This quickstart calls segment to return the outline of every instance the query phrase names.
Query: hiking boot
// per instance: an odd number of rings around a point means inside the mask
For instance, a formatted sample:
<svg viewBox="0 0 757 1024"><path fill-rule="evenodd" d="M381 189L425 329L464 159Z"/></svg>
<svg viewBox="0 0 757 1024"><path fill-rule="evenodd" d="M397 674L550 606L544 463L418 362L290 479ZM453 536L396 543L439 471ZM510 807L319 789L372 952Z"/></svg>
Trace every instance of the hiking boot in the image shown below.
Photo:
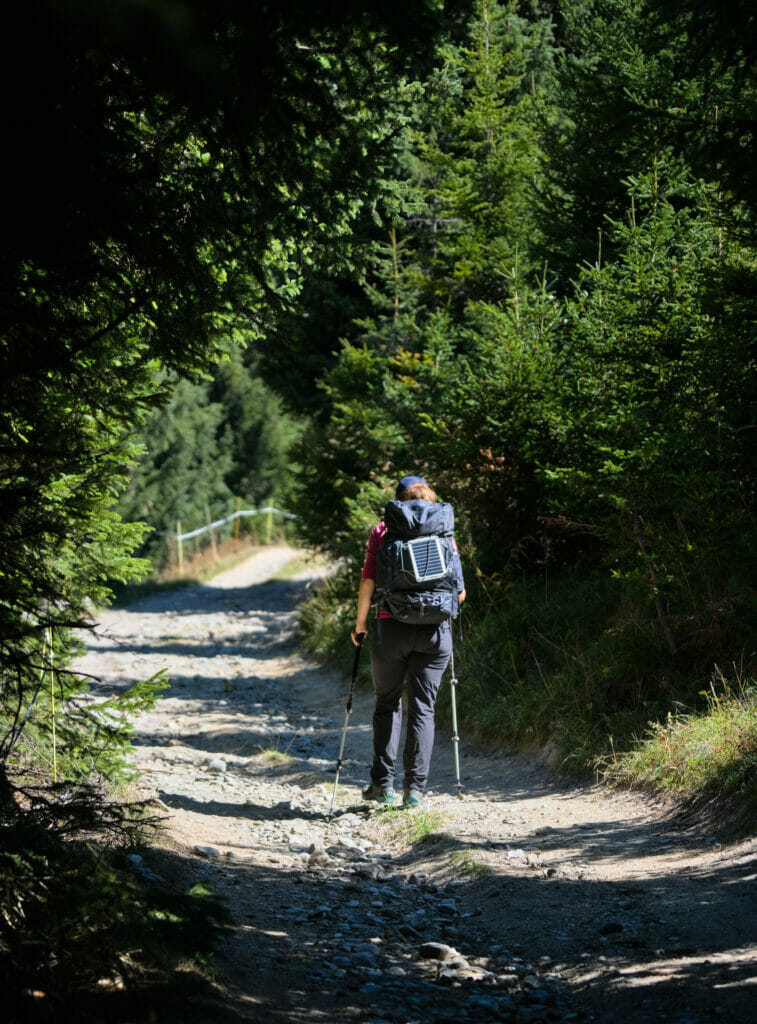
<svg viewBox="0 0 757 1024"><path fill-rule="evenodd" d="M403 807L408 808L414 808L419 806L421 802L421 795L418 791L412 790L404 792L403 799Z"/></svg>
<svg viewBox="0 0 757 1024"><path fill-rule="evenodd" d="M392 789L385 789L372 781L362 792L363 799L374 801L378 803L390 806L394 804L394 793Z"/></svg>

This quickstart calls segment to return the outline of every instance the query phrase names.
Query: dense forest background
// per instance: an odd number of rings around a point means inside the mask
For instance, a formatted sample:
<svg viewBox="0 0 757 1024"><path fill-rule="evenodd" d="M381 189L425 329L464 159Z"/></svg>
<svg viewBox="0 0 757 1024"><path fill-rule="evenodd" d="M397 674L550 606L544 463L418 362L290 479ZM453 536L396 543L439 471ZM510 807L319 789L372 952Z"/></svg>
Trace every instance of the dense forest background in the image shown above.
<svg viewBox="0 0 757 1024"><path fill-rule="evenodd" d="M563 766L597 766L685 789L710 783L740 789L754 779L755 473L755 170L755 20L745 4L718 13L703 4L599 0L546 5L482 3L439 44L431 74L406 88L407 130L397 138L387 213L364 230L370 260L361 297L344 278L312 286L318 317L265 349L264 367L309 366L321 351L320 389L299 446L301 468L292 481L293 508L301 514L305 537L350 561L343 577L302 618L313 649L336 655L351 617L364 539L397 477L421 472L454 504L473 589L460 655L469 691L462 713L467 725L490 740L545 746ZM728 704L737 716L715 735L691 733L699 711L719 716ZM323 295L354 320L324 328ZM650 739L640 764L615 756Z"/></svg>
<svg viewBox="0 0 757 1024"><path fill-rule="evenodd" d="M344 560L342 572L302 613L304 638L321 655L344 652L365 538L399 476L421 473L455 506L470 592L459 650L463 724L490 740L547 746L561 765L701 791L754 794L757 739L754 686L755 588L755 394L757 28L753 5L743 0L591 0L378 4L161 0L147 4L38 1L26 6L4 37L0 84L7 139L32 138L16 150L4 203L0 367L1 536L0 809L8 842L0 864L12 904L4 919L4 961L18 977L38 973L38 935L54 947L58 917L38 895L65 838L97 829L121 843L136 818L108 794L124 776L129 734L122 716L155 699L160 680L146 681L104 708L74 699L86 683L68 668L94 612L118 584L145 574L154 530L201 526L206 518L275 499L297 516L302 540ZM67 845L70 878L108 880L113 867L82 844L74 861ZM38 696L49 676L59 709ZM44 969L61 980L67 963L50 960ZM91 912L112 917L111 902Z"/></svg>

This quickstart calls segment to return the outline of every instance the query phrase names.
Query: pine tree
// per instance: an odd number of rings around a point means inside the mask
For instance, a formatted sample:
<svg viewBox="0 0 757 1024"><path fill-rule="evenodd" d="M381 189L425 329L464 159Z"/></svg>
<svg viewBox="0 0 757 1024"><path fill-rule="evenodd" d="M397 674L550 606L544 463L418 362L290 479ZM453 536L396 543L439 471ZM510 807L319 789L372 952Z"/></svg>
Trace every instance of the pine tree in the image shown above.
<svg viewBox="0 0 757 1024"><path fill-rule="evenodd" d="M727 4L712 4L704 0L648 0L649 18L659 38L667 45L673 40L676 79L686 83L687 102L683 105L669 105L666 111L666 129L669 140L685 157L698 176L719 186L719 190L731 199L721 211L754 246L757 220L757 176L753 154L757 116L757 25L751 0L732 0Z"/></svg>
<svg viewBox="0 0 757 1024"><path fill-rule="evenodd" d="M290 452L302 428L300 422L285 410L282 398L268 387L258 372L259 358L252 352L243 354L236 348L230 354L230 360L219 365L209 392L210 399L220 405L221 415L217 430L218 445L230 458L230 466L224 473L224 481L230 492L247 503L256 505L282 495L287 489L292 471Z"/></svg>
<svg viewBox="0 0 757 1024"><path fill-rule="evenodd" d="M251 353L246 359L238 348L231 349L228 360L219 365L212 380L194 384L184 379L174 383L168 403L153 414L137 437L143 453L130 470L128 487L119 500L118 510L126 522L145 522L151 531L141 552L150 556L157 568L163 565L170 553L160 535L173 535L180 520L184 531L204 526L209 513L213 520L229 514L237 498L252 507L286 492L292 471L289 454L300 430L297 421L283 411L281 398L272 393L256 372L256 359Z"/></svg>
<svg viewBox="0 0 757 1024"><path fill-rule="evenodd" d="M675 69L679 40L666 38L654 29L647 16L647 0L571 0L560 7L561 50L554 77L554 100L560 115L551 119L544 136L545 162L539 197L539 223L544 236L543 254L567 291L578 267L593 264L601 247L603 260L612 259L612 245L606 231L608 220L622 220L626 211L628 177L646 172L655 151L663 145L668 108L683 108L688 100L688 83L679 80Z"/></svg>
<svg viewBox="0 0 757 1024"><path fill-rule="evenodd" d="M230 512L234 499L225 480L233 465L229 446L221 444L223 413L222 405L209 401L209 385L180 380L175 385L167 405L156 412L147 423L140 439L146 454L132 469L127 490L120 500L119 509L125 520L145 522L152 530L175 534L177 521L181 521L184 531L205 525L207 506L213 516ZM147 550L154 550L154 543Z"/></svg>
<svg viewBox="0 0 757 1024"><path fill-rule="evenodd" d="M754 459L744 441L743 426L754 417L754 398L743 377L750 369L748 331L735 310L714 293L711 283L750 264L750 254L725 237L716 219L713 187L691 179L684 165L670 153L663 153L649 172L632 180L629 219L613 226L616 261L585 270L569 307L559 374L563 384L561 448L551 470L554 510L591 524L604 539L605 556L617 577L635 586L653 609L661 646L672 656L693 643L709 652L724 637L731 614L725 595L738 590L752 569L754 528Z"/></svg>
<svg viewBox="0 0 757 1024"><path fill-rule="evenodd" d="M545 20L529 21L517 11L517 5L478 0L467 45L444 48L442 65L429 84L423 116L426 126L416 133L414 151L422 170L425 211L417 220L422 241L421 270L435 305L461 310L466 302L480 297L492 302L507 296L507 278L502 273L530 258L535 232L532 197L533 180L537 170L539 146L537 132L543 70L549 63L550 27Z"/></svg>
<svg viewBox="0 0 757 1024"><path fill-rule="evenodd" d="M531 305L529 253L534 229L530 198L536 163L541 70L549 61L550 23L519 16L512 5L480 2L469 25L467 43L441 49L438 70L429 78L402 161L406 182L406 208L397 212L375 248L367 292L372 311L357 322L360 335L344 342L338 363L324 378L329 414L304 440L312 461L302 474L301 507L314 508L342 545L353 542L345 532L346 521L360 523L359 500L372 501L394 477L415 469L441 480L447 495L461 498L461 509L475 510L479 537L490 550L504 542L492 512L506 494L519 505L500 477L482 472L491 463L499 465L513 449L511 414L501 404L495 413L488 406L497 390L496 375L513 356L512 374L517 377L527 346L519 336L512 347L500 336L514 309L528 320ZM478 431L500 414L501 426L479 440ZM534 283L534 311L546 293L546 283ZM318 481L329 478L335 490L324 493Z"/></svg>

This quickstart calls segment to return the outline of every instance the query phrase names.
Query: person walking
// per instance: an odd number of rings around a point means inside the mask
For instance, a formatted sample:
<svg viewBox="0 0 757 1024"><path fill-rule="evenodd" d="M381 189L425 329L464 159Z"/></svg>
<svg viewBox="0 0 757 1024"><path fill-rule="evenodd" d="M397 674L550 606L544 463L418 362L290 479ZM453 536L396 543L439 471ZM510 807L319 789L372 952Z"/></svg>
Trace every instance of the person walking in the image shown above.
<svg viewBox="0 0 757 1024"><path fill-rule="evenodd" d="M460 555L453 537L454 518L451 506L438 501L435 493L422 477L406 476L397 485L395 500L387 504L384 517L370 533L358 596L355 625L351 635L354 645L368 632L368 621L372 603L377 602L377 612L371 637L371 665L376 702L373 717L373 758L369 783L362 797L387 805L395 804L394 783L402 720L402 689L406 680L408 720L403 757L403 807L417 807L427 784L434 737L434 708L441 681L452 652L452 622L466 596Z"/></svg>

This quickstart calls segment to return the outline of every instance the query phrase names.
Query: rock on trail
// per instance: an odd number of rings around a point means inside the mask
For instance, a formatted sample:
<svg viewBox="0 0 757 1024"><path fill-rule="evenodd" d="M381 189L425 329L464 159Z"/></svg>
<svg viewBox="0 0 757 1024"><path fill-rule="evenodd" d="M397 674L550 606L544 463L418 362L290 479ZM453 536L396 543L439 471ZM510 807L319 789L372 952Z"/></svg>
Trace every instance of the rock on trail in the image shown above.
<svg viewBox="0 0 757 1024"><path fill-rule="evenodd" d="M296 653L294 608L319 570L273 579L298 553L284 546L262 550L208 584L143 599L129 608L106 612L80 666L113 690L166 668L171 685L154 710L138 719L133 761L142 770L140 795L153 798L165 817L157 848L133 859L134 871L209 883L226 897L233 920L221 952L217 1002L201 1016L208 1021L431 1023L439 1022L648 1021L705 1024L713 1020L752 1021L757 967L755 947L757 844L753 839L724 846L710 828L678 825L667 808L635 795L571 783L524 756L460 745L466 799L456 800L452 748L447 734L437 735L429 794L420 811L375 812L359 800L371 755L371 695L358 692L353 707L334 818L328 817L348 682ZM458 701L466 700L466 680L460 679Z"/></svg>

